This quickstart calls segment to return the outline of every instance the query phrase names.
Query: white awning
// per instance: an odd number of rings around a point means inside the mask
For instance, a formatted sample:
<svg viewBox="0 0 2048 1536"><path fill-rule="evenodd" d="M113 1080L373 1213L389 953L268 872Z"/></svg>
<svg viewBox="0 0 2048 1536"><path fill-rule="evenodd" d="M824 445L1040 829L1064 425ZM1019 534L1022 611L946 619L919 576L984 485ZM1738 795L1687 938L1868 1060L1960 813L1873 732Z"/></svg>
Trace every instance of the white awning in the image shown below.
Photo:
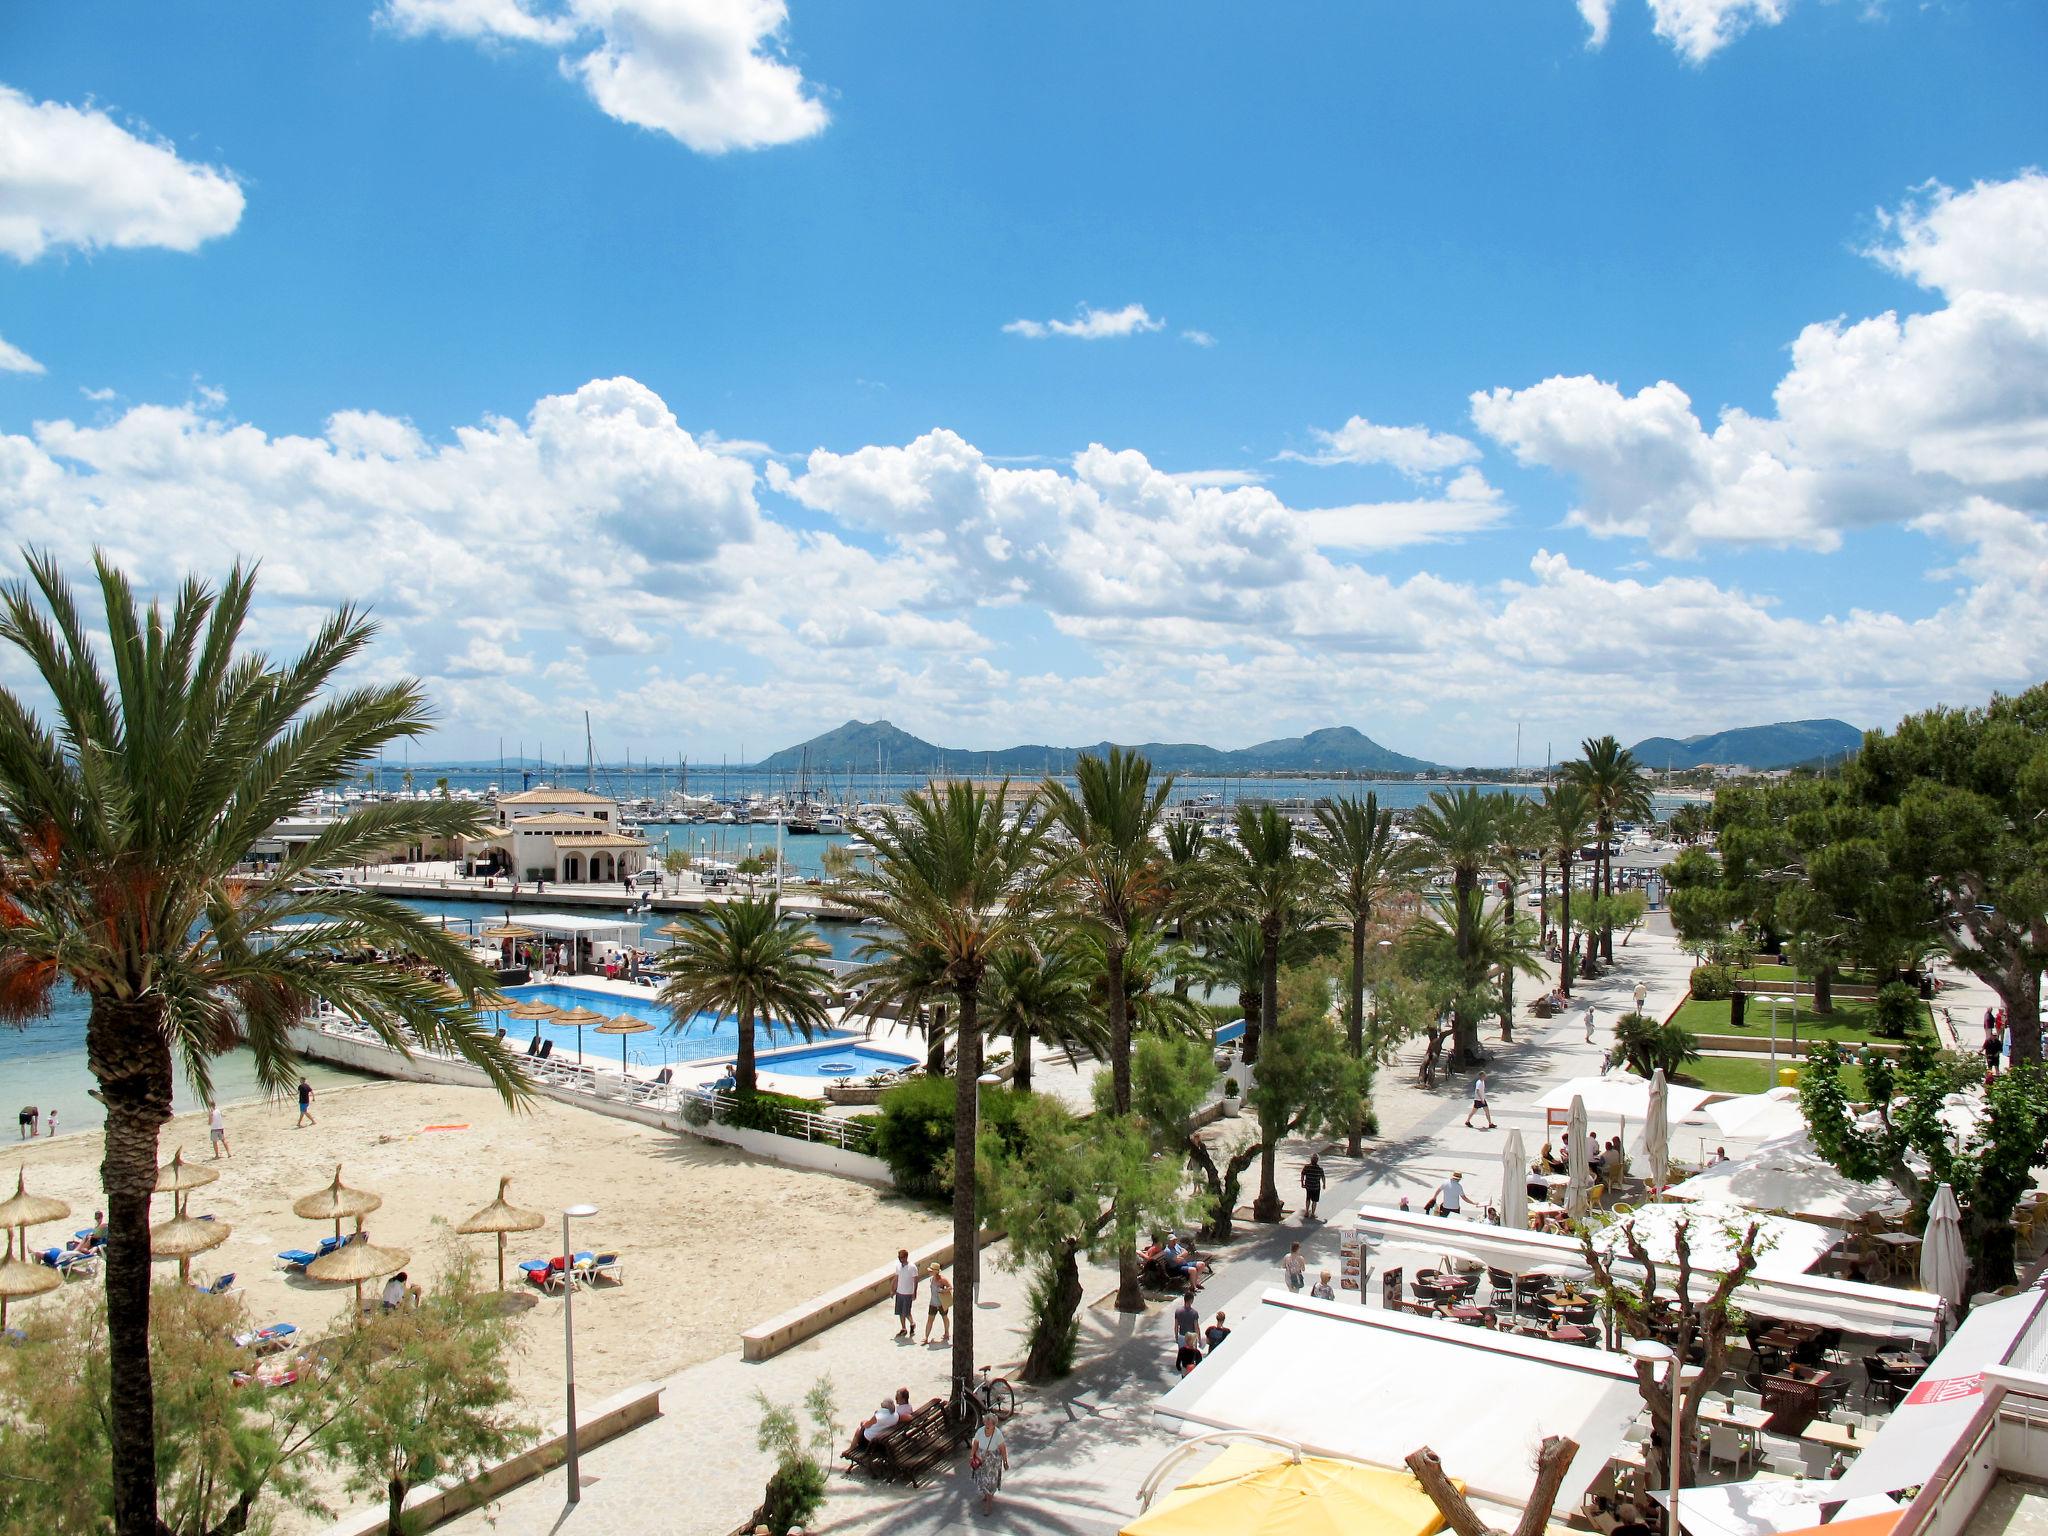
<svg viewBox="0 0 2048 1536"><path fill-rule="evenodd" d="M1798 1481L1761 1479L1727 1484L1682 1488L1680 1503L1681 1525L1695 1536L1765 1536L1817 1527L1826 1521L1823 1505L1812 1493L1813 1484ZM1874 1496L1850 1502L1837 1512L1835 1519L1857 1518L1897 1509L1897 1502L1886 1496ZM1650 1496L1667 1509L1671 1501L1668 1490L1656 1490Z"/></svg>
<svg viewBox="0 0 2048 1536"><path fill-rule="evenodd" d="M1829 1488L1829 1496L1847 1499L1921 1485L1929 1479L1984 1404L1982 1369L2010 1362L2029 1368L2014 1356L2033 1353L2027 1329L2048 1301L2042 1292L2029 1292L1976 1307L1840 1480Z"/></svg>
<svg viewBox="0 0 2048 1536"><path fill-rule="evenodd" d="M1903 1201L1899 1191L1889 1183L1852 1180L1821 1158L1804 1131L1766 1143L1751 1154L1714 1165L1666 1191L1670 1198L1739 1204L1758 1210L1844 1222Z"/></svg>
<svg viewBox="0 0 2048 1536"><path fill-rule="evenodd" d="M1839 1231L1811 1223L1791 1220L1735 1205L1694 1202L1689 1204L1651 1203L1613 1220L1593 1235L1598 1250L1627 1257L1626 1232L1632 1232L1652 1260L1660 1264L1676 1262L1675 1225L1685 1219L1691 1263L1723 1274L1734 1264L1742 1236L1753 1221L1758 1227L1759 1256L1753 1273L1760 1278L1803 1275L1842 1239Z"/></svg>
<svg viewBox="0 0 2048 1536"><path fill-rule="evenodd" d="M1648 1114L1650 1082L1630 1072L1616 1071L1606 1075L1571 1079L1552 1089L1537 1101L1537 1108L1568 1110L1575 1096L1583 1101L1588 1118L1619 1118L1640 1123ZM1667 1113L1673 1124L1684 1119L1704 1105L1711 1095L1705 1091L1671 1084L1667 1089Z"/></svg>
<svg viewBox="0 0 2048 1536"><path fill-rule="evenodd" d="M1872 1337L1932 1338L1941 1330L1945 1309L1940 1299L1927 1293L1808 1275L1753 1275L1737 1295L1746 1311L1786 1320L1817 1323ZM1435 1254L1449 1246L1473 1254L1488 1264L1519 1275L1561 1264L1584 1272L1584 1257L1575 1238L1552 1233L1520 1232L1458 1218L1440 1218L1364 1204L1354 1218L1372 1243L1410 1244ZM1721 1273L1702 1264L1694 1269L1694 1290L1703 1297ZM1616 1260L1616 1270L1625 1277L1640 1274L1631 1261ZM1660 1285L1669 1288L1676 1277L1668 1269L1660 1270Z"/></svg>
<svg viewBox="0 0 2048 1536"><path fill-rule="evenodd" d="M1575 1509L1643 1406L1632 1366L1621 1356L1440 1321L1293 1296L1272 1288L1222 1347L1173 1387L1155 1413L1201 1429L1242 1428L1282 1437L1315 1452L1398 1469L1408 1454L1427 1444L1475 1496L1519 1507L1532 1495L1537 1450L1545 1435L1568 1434L1581 1445L1558 1497L1559 1509Z"/></svg>

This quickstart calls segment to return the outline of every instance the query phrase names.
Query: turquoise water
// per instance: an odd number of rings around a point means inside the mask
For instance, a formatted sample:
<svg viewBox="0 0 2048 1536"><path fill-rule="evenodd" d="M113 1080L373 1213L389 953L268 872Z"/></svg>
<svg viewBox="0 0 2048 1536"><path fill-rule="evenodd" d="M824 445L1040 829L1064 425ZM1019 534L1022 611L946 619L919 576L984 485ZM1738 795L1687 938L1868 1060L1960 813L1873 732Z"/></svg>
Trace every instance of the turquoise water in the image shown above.
<svg viewBox="0 0 2048 1536"><path fill-rule="evenodd" d="M506 995L517 1001L536 1000L565 1009L581 1006L605 1015L629 1014L655 1025L655 1032L621 1036L604 1035L587 1025L582 1032L582 1049L594 1066L618 1058L622 1041L629 1064L656 1066L711 1060L729 1061L735 1053L739 1038L737 1020L700 1011L679 1031L672 1032L670 1012L654 1001L650 990L646 999L552 984L536 984L506 989ZM539 1021L540 1038L556 1040L555 1056L576 1050L578 1031L575 1025ZM802 1041L800 1034L756 1023L754 1033L757 1053ZM530 1038L536 1021L505 1019L509 1038ZM836 1031L822 1031L814 1039L836 1041L853 1037ZM885 1065L901 1065L894 1058Z"/></svg>
<svg viewBox="0 0 2048 1536"><path fill-rule="evenodd" d="M759 1063L761 1072L825 1080L866 1076L919 1063L921 1058L908 1053L888 1051L861 1044L827 1044L783 1053Z"/></svg>

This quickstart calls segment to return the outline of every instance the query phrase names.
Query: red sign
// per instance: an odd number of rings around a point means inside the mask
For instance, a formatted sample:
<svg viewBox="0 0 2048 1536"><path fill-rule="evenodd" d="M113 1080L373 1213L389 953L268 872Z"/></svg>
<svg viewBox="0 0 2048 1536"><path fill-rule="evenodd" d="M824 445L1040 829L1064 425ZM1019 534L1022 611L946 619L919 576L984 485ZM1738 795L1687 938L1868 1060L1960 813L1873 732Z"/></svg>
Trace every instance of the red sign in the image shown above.
<svg viewBox="0 0 2048 1536"><path fill-rule="evenodd" d="M1913 1387L1902 1402L1908 1406L1937 1404L1982 1395L1982 1376L1980 1372L1965 1376L1930 1380L1924 1379Z"/></svg>

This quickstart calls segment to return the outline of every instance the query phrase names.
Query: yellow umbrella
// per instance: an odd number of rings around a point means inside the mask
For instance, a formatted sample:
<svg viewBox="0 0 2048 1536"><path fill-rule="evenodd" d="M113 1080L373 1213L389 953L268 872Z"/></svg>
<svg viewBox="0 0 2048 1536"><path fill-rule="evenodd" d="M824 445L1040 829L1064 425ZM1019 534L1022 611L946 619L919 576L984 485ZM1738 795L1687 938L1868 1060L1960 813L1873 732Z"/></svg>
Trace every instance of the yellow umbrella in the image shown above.
<svg viewBox="0 0 2048 1536"><path fill-rule="evenodd" d="M361 1315L361 1286L365 1281L378 1279L402 1270L410 1258L406 1251L381 1248L371 1244L364 1238L359 1225L356 1234L349 1242L321 1256L308 1265L305 1272L310 1278L330 1284L352 1283L355 1291L355 1317L359 1323Z"/></svg>
<svg viewBox="0 0 2048 1536"><path fill-rule="evenodd" d="M355 1219L360 1227L361 1218L381 1208L381 1196L346 1186L341 1182L341 1166L337 1165L332 1184L293 1201L293 1212L302 1218L335 1222L335 1237L340 1237L340 1224L343 1219Z"/></svg>
<svg viewBox="0 0 2048 1536"><path fill-rule="evenodd" d="M498 1287L501 1293L504 1288L505 1237L507 1233L534 1230L544 1225L546 1218L542 1213L513 1206L505 1198L510 1179L501 1176L496 1199L464 1221L456 1230L464 1235L495 1234L497 1241Z"/></svg>
<svg viewBox="0 0 2048 1536"><path fill-rule="evenodd" d="M1298 1460L1272 1448L1239 1443L1229 1446L1218 1458L1121 1529L1121 1536L1351 1536L1368 1531L1374 1536L1432 1536L1444 1526L1441 1514L1413 1476L1344 1460L1304 1455Z"/></svg>
<svg viewBox="0 0 2048 1536"><path fill-rule="evenodd" d="M621 1013L598 1025L596 1032L617 1035L621 1038L621 1052L622 1074L626 1072L627 1064L625 1036L651 1031L656 1027L650 1022L634 1015Z"/></svg>
<svg viewBox="0 0 2048 1536"><path fill-rule="evenodd" d="M232 1230L226 1223L190 1217L180 1213L167 1222L150 1227L150 1247L152 1259L177 1259L181 1282L189 1280L189 1258L218 1246L226 1241Z"/></svg>
<svg viewBox="0 0 2048 1536"><path fill-rule="evenodd" d="M61 1282L57 1270L44 1264L15 1258L14 1233L8 1232L4 1260L0 1260L0 1327L5 1327L7 1304L12 1299L20 1299L54 1290Z"/></svg>

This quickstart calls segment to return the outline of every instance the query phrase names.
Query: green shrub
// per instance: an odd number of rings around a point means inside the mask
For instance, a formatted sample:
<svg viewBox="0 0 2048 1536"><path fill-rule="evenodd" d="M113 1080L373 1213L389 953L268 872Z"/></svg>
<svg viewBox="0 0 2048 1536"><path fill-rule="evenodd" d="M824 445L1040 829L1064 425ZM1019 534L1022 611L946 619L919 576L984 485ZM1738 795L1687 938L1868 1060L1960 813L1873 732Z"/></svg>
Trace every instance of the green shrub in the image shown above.
<svg viewBox="0 0 2048 1536"><path fill-rule="evenodd" d="M1661 1023L1652 1016L1630 1011L1615 1022L1615 1056L1632 1071L1646 1078L1661 1067L1668 1076L1675 1075L1681 1066L1700 1057L1698 1037L1680 1025Z"/></svg>
<svg viewBox="0 0 2048 1536"><path fill-rule="evenodd" d="M793 1116L799 1112L815 1111L817 1107L813 1101L793 1096L758 1090L752 1097L741 1097L718 1115L721 1122L739 1128L786 1135L800 1135L799 1123Z"/></svg>
<svg viewBox="0 0 2048 1536"><path fill-rule="evenodd" d="M1034 1265L1027 1289L1028 1336L1037 1341L1044 1329L1048 1345L1047 1359L1053 1377L1063 1377L1071 1373L1077 1352L1080 1334L1079 1312L1070 1312L1062 1322L1047 1323L1046 1314L1054 1308L1058 1279L1048 1264Z"/></svg>
<svg viewBox="0 0 2048 1536"><path fill-rule="evenodd" d="M952 1077L916 1077L889 1089L880 1100L869 1152L888 1164L899 1191L920 1198L936 1198L950 1191L955 1089ZM1033 1095L1008 1088L992 1088L981 1091L983 1129L997 1133L1013 1151L1019 1143L1017 1123L1021 1108Z"/></svg>
<svg viewBox="0 0 2048 1536"><path fill-rule="evenodd" d="M1916 1028L1922 1016L1918 995L1909 984L1894 981L1879 988L1875 1000L1875 1024L1880 1033L1887 1039L1902 1040Z"/></svg>
<svg viewBox="0 0 2048 1536"><path fill-rule="evenodd" d="M1733 966L1716 963L1695 967L1690 975L1690 991L1695 999L1704 1001L1725 1000L1732 994L1735 977Z"/></svg>

